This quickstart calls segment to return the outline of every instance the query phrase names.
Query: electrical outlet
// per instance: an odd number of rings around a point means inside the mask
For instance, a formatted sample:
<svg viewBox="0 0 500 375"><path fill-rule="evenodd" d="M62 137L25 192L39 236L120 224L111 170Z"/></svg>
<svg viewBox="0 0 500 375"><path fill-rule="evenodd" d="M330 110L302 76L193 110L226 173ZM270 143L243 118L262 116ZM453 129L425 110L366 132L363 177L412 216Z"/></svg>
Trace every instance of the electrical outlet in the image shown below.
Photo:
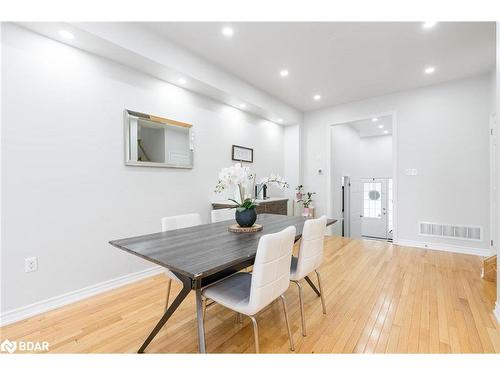
<svg viewBox="0 0 500 375"><path fill-rule="evenodd" d="M38 262L37 257L29 257L25 259L25 271L26 273L30 272L34 272L37 271L38 267Z"/></svg>

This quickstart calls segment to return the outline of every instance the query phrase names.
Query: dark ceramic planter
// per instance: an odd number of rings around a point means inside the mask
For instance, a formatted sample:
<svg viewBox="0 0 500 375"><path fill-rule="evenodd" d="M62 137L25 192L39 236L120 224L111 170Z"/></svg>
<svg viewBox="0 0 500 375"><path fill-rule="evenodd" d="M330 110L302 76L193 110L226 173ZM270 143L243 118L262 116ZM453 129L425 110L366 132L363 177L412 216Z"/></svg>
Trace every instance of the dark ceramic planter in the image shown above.
<svg viewBox="0 0 500 375"><path fill-rule="evenodd" d="M256 210L255 208L251 208L240 212L240 211L236 210L235 217L236 221L240 226L241 227L251 227L256 222L257 216Z"/></svg>

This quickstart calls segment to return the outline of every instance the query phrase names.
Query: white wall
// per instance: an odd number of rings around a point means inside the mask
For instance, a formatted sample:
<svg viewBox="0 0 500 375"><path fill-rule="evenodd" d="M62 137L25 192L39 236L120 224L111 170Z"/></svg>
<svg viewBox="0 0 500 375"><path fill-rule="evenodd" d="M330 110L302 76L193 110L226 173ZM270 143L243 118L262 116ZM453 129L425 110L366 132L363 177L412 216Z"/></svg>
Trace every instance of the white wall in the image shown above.
<svg viewBox="0 0 500 375"><path fill-rule="evenodd" d="M360 139L360 177L392 177L392 135L386 135L382 136L366 137Z"/></svg>
<svg viewBox="0 0 500 375"><path fill-rule="evenodd" d="M295 125L293 126L288 126L284 128L284 144L283 148L284 156L283 154L284 162L284 176L290 187L285 192L285 197L289 198L288 205L288 212L290 216L293 212L293 200L295 196L295 189L300 183L300 125Z"/></svg>
<svg viewBox="0 0 500 375"><path fill-rule="evenodd" d="M273 121L278 118L283 118L283 124L292 125L300 123L302 116L301 112L208 61L170 41L161 35L140 23L134 22L91 22L69 23L43 22L22 22L22 26L51 38L58 38L57 31L63 29L71 31L76 37L70 41L63 41L76 47L136 69L167 82L177 85L179 77L183 77L187 80L183 87L234 107L238 107L241 102L247 103L245 111L255 114L263 118Z"/></svg>
<svg viewBox="0 0 500 375"><path fill-rule="evenodd" d="M330 149L328 132L330 125L396 112L398 165L397 169L398 187L398 215L397 222L399 239L409 241L427 241L417 234L419 220L454 224L479 225L484 229L484 241L476 242L432 238L432 242L455 246L472 247L472 251L485 252L489 247L489 157L488 144L490 104L489 75L485 75L374 98L307 113L304 117L304 183L317 191L316 204L319 214L327 212L329 199L327 190L329 173L319 174L316 169L322 168L328 172ZM405 176L404 171L408 168L417 168L418 176Z"/></svg>
<svg viewBox="0 0 500 375"><path fill-rule="evenodd" d="M331 168L330 172L332 185L331 198L334 201L333 208L329 216L339 220L342 216L341 208L342 182L342 176L358 177L360 172L360 144L361 140L358 132L350 126L344 125L333 126L331 130L331 142L332 146L331 161ZM333 235L341 235L341 223L340 220L329 229ZM315 199L314 205L317 209L321 209L321 200ZM317 192L317 187L307 184L307 190Z"/></svg>
<svg viewBox="0 0 500 375"><path fill-rule="evenodd" d="M331 187L331 206L330 217L338 219L342 217L341 206L342 196L342 178L345 176L361 178L368 177L392 177L392 136L361 137L358 131L348 124L336 125L331 127L331 158L330 165ZM341 225L339 219L339 223L334 225L330 229L332 234L341 235ZM318 205L319 201L315 204Z"/></svg>
<svg viewBox="0 0 500 375"><path fill-rule="evenodd" d="M496 125L495 129L497 142L496 153L495 173L496 177L496 190L494 193L496 196L496 207L492 207L495 212L495 224L496 228L492 229L496 231L496 243L495 248L497 252L497 300L495 310L495 314L498 322L500 323L500 245L499 247L500 239L500 117L500 95L498 94L500 91L500 22L497 22L496 29L497 36L496 40L497 44L496 53L496 69L494 74L492 74L492 94L493 98L492 103L492 112L496 113Z"/></svg>
<svg viewBox="0 0 500 375"><path fill-rule="evenodd" d="M255 118L241 111L163 82L113 62L51 40L13 25L4 25L2 33L2 91L9 94L2 96L2 270L2 312L153 266L108 245L109 240L159 231L161 216L199 211L207 222L218 169L231 164L231 144L253 147L255 162L250 166L261 176L274 172L284 173L283 130L281 126ZM124 112L125 108L192 123L195 133L194 170L129 167L124 165ZM39 271L31 273L24 273L24 259L28 256L39 256Z"/></svg>

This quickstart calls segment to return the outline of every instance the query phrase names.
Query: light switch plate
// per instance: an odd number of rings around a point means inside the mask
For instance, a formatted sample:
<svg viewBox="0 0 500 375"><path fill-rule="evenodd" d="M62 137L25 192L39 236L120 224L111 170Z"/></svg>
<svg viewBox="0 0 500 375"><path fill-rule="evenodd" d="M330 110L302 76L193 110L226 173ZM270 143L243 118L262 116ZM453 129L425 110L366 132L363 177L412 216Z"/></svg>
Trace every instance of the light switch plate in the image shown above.
<svg viewBox="0 0 500 375"><path fill-rule="evenodd" d="M417 169L411 168L405 170L405 174L409 176L416 176L418 173Z"/></svg>

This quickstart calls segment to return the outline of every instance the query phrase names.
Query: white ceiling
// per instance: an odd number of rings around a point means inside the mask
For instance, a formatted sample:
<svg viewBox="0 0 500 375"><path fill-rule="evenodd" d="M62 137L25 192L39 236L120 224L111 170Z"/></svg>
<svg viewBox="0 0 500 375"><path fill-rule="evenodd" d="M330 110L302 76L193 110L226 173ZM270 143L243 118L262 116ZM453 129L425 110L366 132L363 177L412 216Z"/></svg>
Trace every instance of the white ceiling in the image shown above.
<svg viewBox="0 0 500 375"><path fill-rule="evenodd" d="M142 23L143 26L161 35L296 108L305 111L431 84L478 74L492 70L495 63L495 23L466 22L439 23L432 29L424 30L421 23L367 22L325 22L312 23L270 22L222 23L200 22L162 22L158 23ZM235 31L233 37L227 38L221 34L222 26L231 25ZM424 75L423 70L428 64L437 67L433 75ZM280 77L279 72L283 67L291 72L287 78ZM322 99L317 101L312 100L313 94L321 94Z"/></svg>
<svg viewBox="0 0 500 375"><path fill-rule="evenodd" d="M354 128L359 134L360 138L370 137L377 136L392 135L392 116L384 116L372 119L372 118L365 119L353 122L347 123L346 124ZM381 129L380 126L384 126ZM383 132L387 131L387 133Z"/></svg>

